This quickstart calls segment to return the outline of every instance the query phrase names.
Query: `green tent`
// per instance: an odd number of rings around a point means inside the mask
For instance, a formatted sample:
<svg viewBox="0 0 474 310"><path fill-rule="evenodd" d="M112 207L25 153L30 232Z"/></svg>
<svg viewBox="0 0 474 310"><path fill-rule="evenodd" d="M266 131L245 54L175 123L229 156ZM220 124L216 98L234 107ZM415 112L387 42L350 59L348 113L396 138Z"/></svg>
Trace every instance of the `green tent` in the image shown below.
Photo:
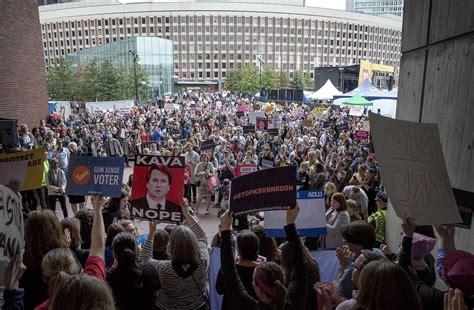
<svg viewBox="0 0 474 310"><path fill-rule="evenodd" d="M372 102L366 99L360 95L358 94L356 94L356 95L344 102L342 103L346 105L361 106L372 106L373 104Z"/></svg>

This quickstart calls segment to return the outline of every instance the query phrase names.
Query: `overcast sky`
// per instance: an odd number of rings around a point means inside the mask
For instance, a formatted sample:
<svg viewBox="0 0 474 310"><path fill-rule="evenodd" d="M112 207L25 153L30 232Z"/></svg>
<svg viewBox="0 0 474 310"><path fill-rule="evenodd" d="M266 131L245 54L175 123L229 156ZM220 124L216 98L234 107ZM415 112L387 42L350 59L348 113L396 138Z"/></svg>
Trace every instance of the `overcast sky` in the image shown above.
<svg viewBox="0 0 474 310"><path fill-rule="evenodd" d="M319 7L336 9L345 10L345 5L346 1L344 0L306 0L306 5L308 6L312 6Z"/></svg>

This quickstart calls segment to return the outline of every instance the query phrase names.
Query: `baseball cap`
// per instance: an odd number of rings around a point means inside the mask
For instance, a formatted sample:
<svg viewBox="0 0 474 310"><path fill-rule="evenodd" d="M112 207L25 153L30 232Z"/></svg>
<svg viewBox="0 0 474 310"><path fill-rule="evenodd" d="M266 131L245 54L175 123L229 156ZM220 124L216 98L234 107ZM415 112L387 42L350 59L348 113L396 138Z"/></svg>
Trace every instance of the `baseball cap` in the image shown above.
<svg viewBox="0 0 474 310"><path fill-rule="evenodd" d="M380 191L377 195L375 200L377 201L378 200L383 201L381 202L387 203L388 201L388 197L387 193Z"/></svg>

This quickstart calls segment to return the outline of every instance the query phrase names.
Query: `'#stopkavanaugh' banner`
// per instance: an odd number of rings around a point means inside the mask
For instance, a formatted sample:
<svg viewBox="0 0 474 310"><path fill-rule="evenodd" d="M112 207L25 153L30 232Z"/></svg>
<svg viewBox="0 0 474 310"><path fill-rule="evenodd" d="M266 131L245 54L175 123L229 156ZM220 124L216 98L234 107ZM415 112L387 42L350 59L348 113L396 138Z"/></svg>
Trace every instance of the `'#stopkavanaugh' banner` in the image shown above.
<svg viewBox="0 0 474 310"><path fill-rule="evenodd" d="M8 187L0 185L0 261L6 261L16 255L21 255L24 248L24 223L22 213L22 205L21 198Z"/></svg>
<svg viewBox="0 0 474 310"><path fill-rule="evenodd" d="M316 236L325 235L327 232L326 224L324 191L310 190L312 191L297 191L297 200L300 207L300 212L296 222L300 236ZM265 234L268 237L277 237L281 238L287 237L283 227L286 225L286 211L282 210L273 211L265 212L264 216Z"/></svg>
<svg viewBox="0 0 474 310"><path fill-rule="evenodd" d="M181 156L167 156L137 155L133 173L133 181L131 199L132 217L151 220L157 219L163 222L176 223L182 222L183 218L180 206L182 202L184 191L184 175L185 159Z"/></svg>
<svg viewBox="0 0 474 310"><path fill-rule="evenodd" d="M288 166L261 170L234 179L231 184L230 197L230 204L229 209L236 215L262 211L267 210L278 210L285 209L289 206L296 206L296 166Z"/></svg>
<svg viewBox="0 0 474 310"><path fill-rule="evenodd" d="M5 154L0 155L0 163L19 161L28 161L28 165L25 180L23 184L22 191L40 188L42 183L43 176L43 172L45 156L45 150L42 148L28 151Z"/></svg>
<svg viewBox="0 0 474 310"><path fill-rule="evenodd" d="M67 177L66 193L70 195L77 195L81 196L92 195L100 195L110 197L120 197L124 170L124 157L97 157L75 156L71 156Z"/></svg>

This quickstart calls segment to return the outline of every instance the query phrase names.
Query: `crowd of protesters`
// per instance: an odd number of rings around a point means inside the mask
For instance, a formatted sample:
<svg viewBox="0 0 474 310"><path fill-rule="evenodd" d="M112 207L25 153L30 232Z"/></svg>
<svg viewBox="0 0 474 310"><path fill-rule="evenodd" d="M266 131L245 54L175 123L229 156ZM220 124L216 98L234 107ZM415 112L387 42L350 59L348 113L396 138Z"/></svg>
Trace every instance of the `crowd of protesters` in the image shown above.
<svg viewBox="0 0 474 310"><path fill-rule="evenodd" d="M168 110L152 104L132 108L129 113L121 114L117 111L79 112L63 120L51 116L30 131L24 123L19 128L20 150L44 147L47 157L42 188L21 193L26 222L25 236L26 244L24 256L12 258L5 271L4 309L209 309L209 289L223 295L222 309L451 309L474 309L474 255L455 248L453 225L415 226L412 219L403 219L400 249L391 249L386 245L385 230L389 197L384 190L376 158L368 141L358 139L355 133L368 125L361 117L349 116L349 109L313 109L297 104L260 104L239 94L187 92L168 98L175 108ZM121 198L91 197L92 210L85 207L87 197L68 195L65 191L67 170L71 156L117 156L126 158L126 166L136 154L184 156L186 165L182 211L185 220L183 225L169 225L162 229L157 228L158 221L150 222L148 235L139 236L128 206L131 181L123 185ZM298 190L325 190L327 236L299 238L295 223L299 210L298 205L287 209L285 229L287 239L266 238L263 230L261 214L233 217L227 209L228 192L238 163L255 165L259 170L267 167L296 166ZM340 265L335 282L321 282L319 265L310 255L311 250L334 249ZM211 245L199 221L213 207L220 208L220 223ZM209 287L209 246L221 247L221 269L218 274L216 287ZM276 132L258 128L253 132L243 132L249 123L248 110L264 111L269 128L276 128ZM212 193L206 181L216 175L224 186ZM450 289L445 292L434 287L437 275ZM214 141L212 149L200 150L201 142ZM55 213L57 200L63 213L61 222ZM68 212L67 204L71 205L72 217ZM436 258L431 254L436 247Z"/></svg>

